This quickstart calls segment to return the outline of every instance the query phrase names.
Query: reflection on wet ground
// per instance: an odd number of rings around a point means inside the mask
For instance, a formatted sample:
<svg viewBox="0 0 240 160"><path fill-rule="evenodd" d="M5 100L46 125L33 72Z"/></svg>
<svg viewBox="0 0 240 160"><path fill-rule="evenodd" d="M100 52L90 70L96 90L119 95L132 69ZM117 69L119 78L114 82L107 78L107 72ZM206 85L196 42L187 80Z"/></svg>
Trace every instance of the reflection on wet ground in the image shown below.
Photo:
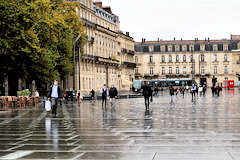
<svg viewBox="0 0 240 160"><path fill-rule="evenodd" d="M170 98L168 92L164 92L154 99L150 106L150 111L145 111L143 98L118 100L114 107L107 106L105 110L99 101L94 103L89 102L85 102L80 105L76 104L71 104L58 107L58 118L52 118L51 114L46 112L43 107L37 108L32 108L10 109L6 111L0 111L0 159L23 159L27 160L36 159L91 159L97 160L104 159L163 160L236 160L240 159L240 102L239 98L240 94L240 90L225 90L220 97L212 97L209 91L206 97L197 97L193 103L191 100L191 95L187 94L184 98L180 95L174 98L174 102L170 104Z"/></svg>

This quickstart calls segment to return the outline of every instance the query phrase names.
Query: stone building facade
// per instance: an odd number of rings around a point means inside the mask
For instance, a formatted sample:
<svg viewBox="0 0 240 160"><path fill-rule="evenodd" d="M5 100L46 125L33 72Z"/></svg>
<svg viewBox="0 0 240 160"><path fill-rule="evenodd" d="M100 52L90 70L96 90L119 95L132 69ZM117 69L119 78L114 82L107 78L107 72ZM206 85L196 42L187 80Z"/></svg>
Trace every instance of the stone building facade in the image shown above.
<svg viewBox="0 0 240 160"><path fill-rule="evenodd" d="M110 87L113 83L119 90L130 90L130 85L126 88L126 81L132 81L134 77L134 64L130 67L127 65L120 65L126 62L134 63L134 42L133 38L129 36L129 33L125 33L125 34L120 31L120 24L119 17L111 12L111 7L103 7L101 2L94 2L91 0L78 0L81 4L81 8L77 8L77 12L84 24L85 31L87 36L87 41L84 47L84 52L82 57L80 57L80 68L78 62L76 62L75 71L75 76L71 75L63 82L63 88L74 89L80 91L84 95L88 94L92 89L99 91L101 87L105 84ZM75 87L73 84L73 77L75 77ZM125 75L129 74L133 75L131 78ZM125 54L125 49L127 51ZM131 50L131 53L128 51Z"/></svg>
<svg viewBox="0 0 240 160"><path fill-rule="evenodd" d="M213 75L219 83L223 83L224 80L229 80L240 81L240 49L240 37L236 35L231 35L231 39L215 40L210 40L209 38L204 40L199 40L196 37L195 40L175 40L165 41L161 40L155 41L146 41L142 38L142 42L135 42L135 61L137 65L135 72L135 79L150 79L173 78L195 78L196 82L200 84L207 84L208 86L212 86L212 81Z"/></svg>

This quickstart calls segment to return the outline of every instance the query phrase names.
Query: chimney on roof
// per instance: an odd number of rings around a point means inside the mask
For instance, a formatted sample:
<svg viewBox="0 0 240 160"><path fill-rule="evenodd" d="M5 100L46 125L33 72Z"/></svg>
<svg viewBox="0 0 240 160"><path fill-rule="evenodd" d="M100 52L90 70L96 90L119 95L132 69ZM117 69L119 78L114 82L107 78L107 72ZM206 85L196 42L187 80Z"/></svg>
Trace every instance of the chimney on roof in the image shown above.
<svg viewBox="0 0 240 160"><path fill-rule="evenodd" d="M174 38L174 42L176 40L175 36Z"/></svg>
<svg viewBox="0 0 240 160"><path fill-rule="evenodd" d="M157 41L159 42L160 40L159 36Z"/></svg>
<svg viewBox="0 0 240 160"><path fill-rule="evenodd" d="M181 42L183 40L181 37Z"/></svg>
<svg viewBox="0 0 240 160"><path fill-rule="evenodd" d="M126 32L126 35L129 36L129 32Z"/></svg>
<svg viewBox="0 0 240 160"><path fill-rule="evenodd" d="M146 41L146 39L144 39L144 44Z"/></svg>
<svg viewBox="0 0 240 160"><path fill-rule="evenodd" d="M210 38L208 36L208 42L210 42Z"/></svg>
<svg viewBox="0 0 240 160"><path fill-rule="evenodd" d="M207 41L206 37L205 40L206 41Z"/></svg>
<svg viewBox="0 0 240 160"><path fill-rule="evenodd" d="M144 40L142 37L142 42L143 44Z"/></svg>
<svg viewBox="0 0 240 160"><path fill-rule="evenodd" d="M97 1L93 3L97 6L97 7L102 8L102 1Z"/></svg>

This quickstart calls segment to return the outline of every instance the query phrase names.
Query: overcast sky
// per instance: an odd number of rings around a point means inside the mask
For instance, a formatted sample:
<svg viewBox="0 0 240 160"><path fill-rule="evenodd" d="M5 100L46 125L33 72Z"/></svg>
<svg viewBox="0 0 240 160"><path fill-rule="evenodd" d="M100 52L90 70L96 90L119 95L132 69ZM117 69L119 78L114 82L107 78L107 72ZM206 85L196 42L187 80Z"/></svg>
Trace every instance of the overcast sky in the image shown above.
<svg viewBox="0 0 240 160"><path fill-rule="evenodd" d="M109 5L112 7L112 11L120 17L121 25L121 30L125 32L129 31L131 36L134 37L135 41L141 41L142 38L146 38L146 40L157 40L158 37L164 40L171 40L175 37L178 39L194 39L196 36L200 39L205 39L205 37L209 37L212 39L230 38L230 34L240 34L240 0L102 0L104 5Z"/></svg>

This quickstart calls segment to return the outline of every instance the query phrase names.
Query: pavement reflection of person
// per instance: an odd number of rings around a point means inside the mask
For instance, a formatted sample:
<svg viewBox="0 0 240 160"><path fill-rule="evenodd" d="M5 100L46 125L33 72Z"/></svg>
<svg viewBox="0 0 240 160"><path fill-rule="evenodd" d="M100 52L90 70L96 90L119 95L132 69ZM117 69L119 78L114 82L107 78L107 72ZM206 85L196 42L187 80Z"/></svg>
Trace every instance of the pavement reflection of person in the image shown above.
<svg viewBox="0 0 240 160"><path fill-rule="evenodd" d="M144 134L146 134L146 135L150 133L150 131L153 127L152 110L151 113L149 110L145 110L144 125Z"/></svg>
<svg viewBox="0 0 240 160"><path fill-rule="evenodd" d="M58 131L59 123L58 125L59 121L55 120L53 120L52 132L53 136L52 135L53 143L54 150L59 150L59 135Z"/></svg>
<svg viewBox="0 0 240 160"><path fill-rule="evenodd" d="M110 124L112 127L116 126L116 111L115 107L112 107L110 111L111 112L110 115Z"/></svg>
<svg viewBox="0 0 240 160"><path fill-rule="evenodd" d="M196 105L193 104L192 107L192 112L191 117L192 125L191 123L192 130L194 127L194 130L197 126L197 120L196 115L197 117L196 110Z"/></svg>
<svg viewBox="0 0 240 160"><path fill-rule="evenodd" d="M102 115L103 121L103 125L107 123L107 108L102 108Z"/></svg>
<svg viewBox="0 0 240 160"><path fill-rule="evenodd" d="M51 139L51 119L50 118L46 118L45 121L45 130L47 139Z"/></svg>

